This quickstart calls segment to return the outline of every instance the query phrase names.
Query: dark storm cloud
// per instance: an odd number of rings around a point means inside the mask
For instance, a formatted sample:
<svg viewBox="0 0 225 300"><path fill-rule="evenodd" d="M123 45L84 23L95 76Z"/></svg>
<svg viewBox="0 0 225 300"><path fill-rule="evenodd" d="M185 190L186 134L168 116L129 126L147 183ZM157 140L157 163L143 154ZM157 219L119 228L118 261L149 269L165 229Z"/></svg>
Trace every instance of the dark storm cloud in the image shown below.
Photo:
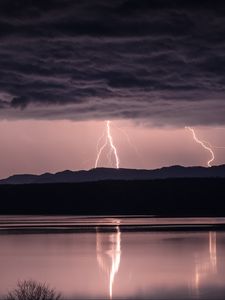
<svg viewBox="0 0 225 300"><path fill-rule="evenodd" d="M105 1L101 0L88 1L56 0L47 1L11 0L1 0L0 6L0 117L27 118L50 118L88 119L123 118L145 119L156 124L225 124L225 6L222 1L122 0Z"/></svg>

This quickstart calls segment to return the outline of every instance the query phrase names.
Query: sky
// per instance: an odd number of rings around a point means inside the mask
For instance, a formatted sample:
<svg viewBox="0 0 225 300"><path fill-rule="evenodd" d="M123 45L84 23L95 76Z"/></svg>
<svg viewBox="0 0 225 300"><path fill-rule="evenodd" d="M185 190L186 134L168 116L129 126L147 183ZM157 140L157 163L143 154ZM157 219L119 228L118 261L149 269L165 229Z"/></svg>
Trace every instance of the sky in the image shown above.
<svg viewBox="0 0 225 300"><path fill-rule="evenodd" d="M0 0L0 149L0 178L17 173L33 173L54 172L66 169L88 169L94 167L96 156L96 145L105 125L105 120L111 120L113 137L117 148L121 167L136 168L155 168L174 164L187 165L206 165L210 154L194 142L184 126L194 127L199 137L217 146L225 146L225 39L225 5L223 1L133 0L48 0ZM216 156L213 164L224 164L225 149L214 148ZM109 166L106 153L103 153L99 166Z"/></svg>

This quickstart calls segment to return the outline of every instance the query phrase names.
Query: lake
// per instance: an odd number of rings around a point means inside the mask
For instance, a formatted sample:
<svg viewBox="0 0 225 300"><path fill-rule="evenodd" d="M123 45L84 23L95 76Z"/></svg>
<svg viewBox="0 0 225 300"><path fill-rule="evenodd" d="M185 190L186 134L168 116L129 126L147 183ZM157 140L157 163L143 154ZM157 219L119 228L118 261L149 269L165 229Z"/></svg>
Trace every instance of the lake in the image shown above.
<svg viewBox="0 0 225 300"><path fill-rule="evenodd" d="M36 216L0 216L0 298L15 287L19 280L33 280L46 283L60 292L65 299L185 299L225 299L225 243L224 218L159 218L142 216L136 217L131 216L125 218L120 216L110 217Z"/></svg>

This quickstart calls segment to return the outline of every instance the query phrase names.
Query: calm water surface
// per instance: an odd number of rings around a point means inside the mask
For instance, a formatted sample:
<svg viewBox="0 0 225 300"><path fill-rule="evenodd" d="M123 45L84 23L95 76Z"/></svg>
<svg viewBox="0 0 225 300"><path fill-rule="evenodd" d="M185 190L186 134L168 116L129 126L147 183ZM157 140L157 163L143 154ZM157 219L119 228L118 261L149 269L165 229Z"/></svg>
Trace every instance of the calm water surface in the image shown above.
<svg viewBox="0 0 225 300"><path fill-rule="evenodd" d="M0 218L0 297L5 295L8 291L14 288L18 280L31 279L47 283L61 293L67 299L175 299L225 299L225 231L222 230L225 220L221 218L213 219L206 218L176 219L142 218L100 217L17 217L9 216Z"/></svg>

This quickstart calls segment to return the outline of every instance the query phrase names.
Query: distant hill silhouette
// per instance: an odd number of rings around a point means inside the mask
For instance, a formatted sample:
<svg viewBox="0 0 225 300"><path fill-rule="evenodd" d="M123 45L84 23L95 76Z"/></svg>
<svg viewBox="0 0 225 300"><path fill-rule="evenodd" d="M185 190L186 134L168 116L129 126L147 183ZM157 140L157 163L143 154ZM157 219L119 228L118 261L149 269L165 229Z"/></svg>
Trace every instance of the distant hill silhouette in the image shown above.
<svg viewBox="0 0 225 300"><path fill-rule="evenodd" d="M165 167L158 169L152 170L134 169L130 169L98 168L89 170L73 171L66 170L66 171L55 173L56 174L47 173L40 175L32 175L26 174L18 175L14 175L2 180L0 180L0 184L28 184L39 183L37 184L46 183L65 183L92 182L108 180L148 180L155 179L178 178L225 178L225 165L221 165L219 166L214 166L209 168L203 167L191 167L175 166Z"/></svg>

